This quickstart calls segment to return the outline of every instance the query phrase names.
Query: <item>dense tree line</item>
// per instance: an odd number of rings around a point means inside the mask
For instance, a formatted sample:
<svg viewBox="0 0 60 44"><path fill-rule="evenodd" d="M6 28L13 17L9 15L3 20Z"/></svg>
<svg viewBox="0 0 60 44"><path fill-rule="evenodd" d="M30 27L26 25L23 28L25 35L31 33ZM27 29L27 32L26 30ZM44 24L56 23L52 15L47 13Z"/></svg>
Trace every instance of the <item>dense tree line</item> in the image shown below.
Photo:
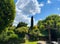
<svg viewBox="0 0 60 44"><path fill-rule="evenodd" d="M50 32L52 40L55 40L60 37L60 16L58 15L53 14L55 15L51 15L47 17L45 17L47 18L43 20L39 20L37 24L38 25L33 26L33 16L31 21L32 23L30 28L29 26L28 28L27 23L23 22L19 22L19 25L18 23L17 27L12 26L13 20L14 22L15 12L15 7L14 0L0 0L0 44L17 44L24 43L25 42L25 38L27 34L28 35L28 39L32 41L37 40L41 40L41 36L43 40L44 36L47 40L49 33L48 32L50 31L48 31L50 28L51 34ZM30 31L30 29L31 29L31 30Z"/></svg>
<svg viewBox="0 0 60 44"><path fill-rule="evenodd" d="M42 34L46 35L47 37L48 35L49 30L48 32L49 28L51 32L51 37L52 39L56 39L60 37L60 16L58 15L52 15L48 16L45 20L40 21L39 20L37 25Z"/></svg>
<svg viewBox="0 0 60 44"><path fill-rule="evenodd" d="M50 29L51 39L52 40L58 40L56 39L60 37L60 16L55 14L53 15L51 15L47 17L43 20L39 20L36 26L33 27L33 28L29 33L30 40L41 40L42 37L42 40L48 40L49 36L49 31Z"/></svg>

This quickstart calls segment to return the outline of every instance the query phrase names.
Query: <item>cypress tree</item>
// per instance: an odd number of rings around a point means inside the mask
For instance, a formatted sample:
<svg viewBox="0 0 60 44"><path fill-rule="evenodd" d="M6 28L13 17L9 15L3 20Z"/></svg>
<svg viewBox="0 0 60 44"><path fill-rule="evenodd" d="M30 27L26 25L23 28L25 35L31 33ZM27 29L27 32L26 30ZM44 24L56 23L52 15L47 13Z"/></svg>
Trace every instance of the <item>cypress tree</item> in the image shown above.
<svg viewBox="0 0 60 44"><path fill-rule="evenodd" d="M31 29L33 29L33 15L31 18Z"/></svg>

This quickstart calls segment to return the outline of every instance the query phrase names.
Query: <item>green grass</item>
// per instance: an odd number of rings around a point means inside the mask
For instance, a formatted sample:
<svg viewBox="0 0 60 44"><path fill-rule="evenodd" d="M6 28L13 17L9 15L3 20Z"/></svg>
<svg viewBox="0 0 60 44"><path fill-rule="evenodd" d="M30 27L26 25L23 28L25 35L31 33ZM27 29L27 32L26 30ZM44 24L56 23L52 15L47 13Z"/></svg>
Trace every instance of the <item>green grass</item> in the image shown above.
<svg viewBox="0 0 60 44"><path fill-rule="evenodd" d="M31 42L27 40L26 40L25 44L37 44L37 41Z"/></svg>

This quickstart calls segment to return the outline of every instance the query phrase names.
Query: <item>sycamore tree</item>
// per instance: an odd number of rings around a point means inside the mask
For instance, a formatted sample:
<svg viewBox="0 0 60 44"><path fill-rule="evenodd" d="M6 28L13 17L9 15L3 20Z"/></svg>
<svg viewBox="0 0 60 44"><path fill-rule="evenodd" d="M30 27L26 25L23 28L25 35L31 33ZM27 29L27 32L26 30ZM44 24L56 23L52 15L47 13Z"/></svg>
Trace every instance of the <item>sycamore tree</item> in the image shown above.
<svg viewBox="0 0 60 44"><path fill-rule="evenodd" d="M60 16L55 14L53 15L49 15L51 16L46 17L46 19L41 21L38 21L38 25L37 23L39 29L41 33L45 35L48 36L48 32L49 32L48 29L50 29L51 33L51 37L53 38L60 37ZM46 35L46 34L47 34L47 35Z"/></svg>
<svg viewBox="0 0 60 44"><path fill-rule="evenodd" d="M49 21L49 25L51 30L50 29L51 33L51 37L53 38L57 38L60 37L60 16L58 15L50 15L52 16L48 16L45 20L46 24L47 24L47 26Z"/></svg>
<svg viewBox="0 0 60 44"><path fill-rule="evenodd" d="M15 15L15 7L14 0L0 0L0 31L4 30L5 28L11 25L14 19Z"/></svg>

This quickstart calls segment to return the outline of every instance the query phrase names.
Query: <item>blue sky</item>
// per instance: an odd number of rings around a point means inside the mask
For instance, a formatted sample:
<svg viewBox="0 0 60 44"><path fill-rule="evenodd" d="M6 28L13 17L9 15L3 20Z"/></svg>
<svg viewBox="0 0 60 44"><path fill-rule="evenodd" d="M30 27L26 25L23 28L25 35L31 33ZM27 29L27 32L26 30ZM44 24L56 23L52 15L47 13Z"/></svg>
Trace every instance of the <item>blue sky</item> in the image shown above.
<svg viewBox="0 0 60 44"><path fill-rule="evenodd" d="M59 0L50 0L51 2L50 3L47 2L47 0L42 0L42 1L38 0L39 3L43 3L45 5L41 8L41 13L37 15L34 16L38 17L39 20L41 18L41 19L45 19L45 17L46 17L52 14L60 14L60 1ZM39 16L39 17L38 17ZM37 19L37 18L36 19Z"/></svg>
<svg viewBox="0 0 60 44"><path fill-rule="evenodd" d="M60 0L22 0L18 1L20 0L15 0L16 8L16 16L14 21L14 25L16 25L20 22L22 21L23 22L29 23L27 24L30 25L30 17L33 16L34 16L34 24L35 24L39 21L37 20L42 20L46 18L48 16L52 14L56 14L60 15Z"/></svg>

